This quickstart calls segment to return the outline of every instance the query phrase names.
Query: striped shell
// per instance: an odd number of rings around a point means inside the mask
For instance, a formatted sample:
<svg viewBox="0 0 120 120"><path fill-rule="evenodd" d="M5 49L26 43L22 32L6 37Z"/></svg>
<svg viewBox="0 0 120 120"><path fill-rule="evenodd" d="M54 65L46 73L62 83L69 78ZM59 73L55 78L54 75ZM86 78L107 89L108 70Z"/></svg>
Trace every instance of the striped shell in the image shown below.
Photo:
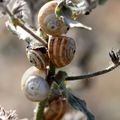
<svg viewBox="0 0 120 120"><path fill-rule="evenodd" d="M61 120L65 113L66 113L68 105L66 99L65 99L61 97L54 99L53 101L48 104L48 107L44 113L44 120Z"/></svg>
<svg viewBox="0 0 120 120"><path fill-rule="evenodd" d="M58 1L51 1L49 2L44 5L43 5L38 14L38 23L42 30L48 34L54 36L60 36L62 34L67 32L69 28L66 24L63 23L63 21L58 19L55 14L55 9L58 3L56 2Z"/></svg>
<svg viewBox="0 0 120 120"><path fill-rule="evenodd" d="M41 46L40 48L33 49L30 47L29 47L26 49L27 53L27 57L30 62L31 63L33 63L31 64L35 66L39 69L46 69L46 65L47 66L49 62L47 61L49 61L48 58L47 53L45 48Z"/></svg>
<svg viewBox="0 0 120 120"><path fill-rule="evenodd" d="M61 37L50 37L48 43L48 55L52 63L57 67L63 67L70 63L72 60L74 56L76 49L75 41L71 38L69 37L63 36L59 36Z"/></svg>
<svg viewBox="0 0 120 120"><path fill-rule="evenodd" d="M49 91L49 86L47 82L44 78L43 75L44 77L44 73L35 67L33 66L34 67L30 67L24 74L21 81L21 88L26 97L30 100L35 102L40 101L42 101L47 98Z"/></svg>

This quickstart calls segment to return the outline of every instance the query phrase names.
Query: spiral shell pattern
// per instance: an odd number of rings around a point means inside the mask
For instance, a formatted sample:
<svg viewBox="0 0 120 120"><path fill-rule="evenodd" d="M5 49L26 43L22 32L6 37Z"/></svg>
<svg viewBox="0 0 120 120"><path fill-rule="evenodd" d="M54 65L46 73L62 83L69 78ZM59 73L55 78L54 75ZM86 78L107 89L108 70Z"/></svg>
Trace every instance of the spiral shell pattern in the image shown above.
<svg viewBox="0 0 120 120"><path fill-rule="evenodd" d="M43 77L44 76L43 72L38 70L37 68L33 67L32 67L28 69L24 74L21 80L21 88L26 97L30 100L35 102L40 101L38 102L42 101L47 98L49 91L49 86L47 82Z"/></svg>
<svg viewBox="0 0 120 120"><path fill-rule="evenodd" d="M72 38L64 36L59 36L61 37L50 37L48 43L48 55L52 63L57 67L63 67L70 63L72 60L74 56L76 50L76 46L75 42Z"/></svg>
<svg viewBox="0 0 120 120"><path fill-rule="evenodd" d="M55 9L58 3L56 2L58 1L51 1L49 2L44 5L43 5L38 14L38 23L42 30L48 34L54 36L60 36L60 35L65 33L67 32L69 28L68 25L66 25L63 21L58 19L55 14Z"/></svg>
<svg viewBox="0 0 120 120"><path fill-rule="evenodd" d="M27 48L26 52L27 50L27 57L30 62L31 63L39 69L45 69L48 64L48 60L49 62L47 54L45 51L42 51L42 48L33 49L31 48Z"/></svg>

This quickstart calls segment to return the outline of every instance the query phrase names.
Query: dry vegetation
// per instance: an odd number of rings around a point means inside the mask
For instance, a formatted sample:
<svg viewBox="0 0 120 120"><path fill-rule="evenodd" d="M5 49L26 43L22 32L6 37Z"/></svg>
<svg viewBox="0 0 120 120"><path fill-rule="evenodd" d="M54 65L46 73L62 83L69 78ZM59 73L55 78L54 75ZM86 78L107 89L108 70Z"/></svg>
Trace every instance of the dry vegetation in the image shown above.
<svg viewBox="0 0 120 120"><path fill-rule="evenodd" d="M120 0L112 0L114 1L109 1L103 6L96 8L86 19L82 19L82 21L92 27L94 31L88 32L90 31L80 31L74 34L76 41L78 44L78 51L76 57L72 63L73 68L69 70L70 75L74 71L75 74L81 72L81 68L76 67L76 61L78 61L80 57L84 54L84 52L89 45L91 45L91 40L95 41L95 48L93 54L94 54L90 61L90 71L95 71L99 69L103 68L108 65L110 60L108 54L112 47L113 49L120 48L120 21L119 23L120 16L119 12L120 12ZM33 116L33 112L34 104L28 101L24 96L21 91L20 85L20 81L21 77L24 72L30 65L27 60L25 53L25 47L23 42L18 40L18 39L6 30L3 18L0 21L0 37L1 35L0 42L0 105L1 105L8 109L16 109L19 116L21 118L27 117L30 118ZM81 90L81 86L82 82L78 82L81 83L75 87L74 87L78 81L74 84L73 89L76 94L85 99L89 107L95 115L97 120L120 120L120 113L119 115L120 107L120 102L119 104L120 98L120 84L119 77L120 79L119 67L117 69L108 74L104 75L94 78L92 85L89 89L85 88ZM70 37L74 30L68 33ZM69 66L64 69L67 69L72 66Z"/></svg>

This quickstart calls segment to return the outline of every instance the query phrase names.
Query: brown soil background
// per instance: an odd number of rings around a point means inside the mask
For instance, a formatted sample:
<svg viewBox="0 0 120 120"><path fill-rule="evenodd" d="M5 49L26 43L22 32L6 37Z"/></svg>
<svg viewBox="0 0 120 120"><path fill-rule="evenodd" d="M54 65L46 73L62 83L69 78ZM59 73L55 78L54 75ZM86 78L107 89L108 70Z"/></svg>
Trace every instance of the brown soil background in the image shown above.
<svg viewBox="0 0 120 120"><path fill-rule="evenodd" d="M67 66L65 70L67 69L69 74L76 75L81 74L81 68L77 66L77 62L79 57L81 57L84 53L84 51L87 47L87 45L91 44L91 40L94 40L96 48L93 53L94 53L89 65L91 69L90 68L90 72L98 70L108 66L110 62L110 59L108 54L111 49L119 49L120 43L120 0L109 0L105 5L97 7L90 15L82 19L82 22L92 27L93 29L91 32L83 30L79 30L79 32L74 32L79 29L72 30L67 34L73 37L77 43L77 51L76 56L71 65ZM33 114L33 109L35 104L26 99L21 90L20 84L22 76L26 69L32 66L28 62L25 53L25 43L19 40L8 31L5 27L4 20L3 16L0 21L0 105L8 109L16 109L20 119L25 117L32 118ZM73 92L78 96L86 100L87 104L90 109L94 114L96 116L96 120L120 120L120 66L118 68L111 72L107 74L100 76L94 78L93 82L91 87L89 88L80 89L82 82L76 82L72 83ZM76 87L76 83L80 83Z"/></svg>

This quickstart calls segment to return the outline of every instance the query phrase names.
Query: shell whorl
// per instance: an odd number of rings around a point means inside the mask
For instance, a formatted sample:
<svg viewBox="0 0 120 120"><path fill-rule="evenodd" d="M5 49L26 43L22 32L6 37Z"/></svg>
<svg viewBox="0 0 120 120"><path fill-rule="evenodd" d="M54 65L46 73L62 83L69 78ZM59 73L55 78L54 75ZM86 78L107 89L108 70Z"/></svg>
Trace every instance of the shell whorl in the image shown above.
<svg viewBox="0 0 120 120"><path fill-rule="evenodd" d="M27 57L30 62L31 63L35 66L40 69L45 69L49 62L48 61L48 57L47 53L44 48L40 47L40 48L33 49L28 47L26 50L27 52Z"/></svg>
<svg viewBox="0 0 120 120"><path fill-rule="evenodd" d="M48 43L48 55L52 63L57 67L63 67L71 62L74 56L76 48L75 42L72 38L64 36L59 36L61 37L50 37Z"/></svg>
<svg viewBox="0 0 120 120"><path fill-rule="evenodd" d="M58 1L51 1L49 2L44 5L43 5L38 14L38 23L42 30L48 34L54 36L58 36L67 32L69 28L68 25L66 25L63 21L58 19L55 14L55 9L58 3L56 2Z"/></svg>
<svg viewBox="0 0 120 120"><path fill-rule="evenodd" d="M26 97L30 100L35 102L37 101L41 101L47 98L49 91L49 86L47 82L43 77L45 75L42 75L42 72L37 69L38 68L32 67L28 69L24 74L21 80L21 88Z"/></svg>

